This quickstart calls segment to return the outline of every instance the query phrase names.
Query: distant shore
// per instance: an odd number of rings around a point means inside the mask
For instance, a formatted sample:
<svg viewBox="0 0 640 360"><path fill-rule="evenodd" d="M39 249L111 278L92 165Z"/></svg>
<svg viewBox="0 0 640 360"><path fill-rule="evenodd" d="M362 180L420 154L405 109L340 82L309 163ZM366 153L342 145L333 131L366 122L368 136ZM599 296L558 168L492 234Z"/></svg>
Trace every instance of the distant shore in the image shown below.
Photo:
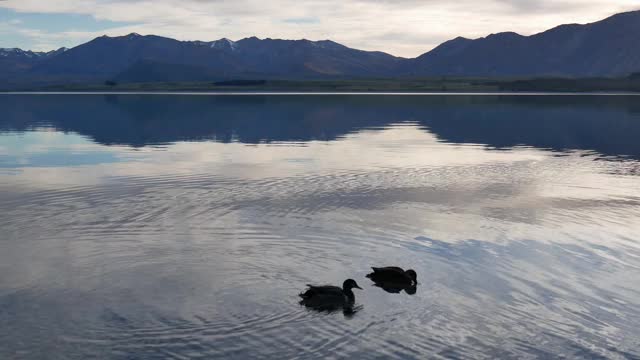
<svg viewBox="0 0 640 360"><path fill-rule="evenodd" d="M640 92L640 77L636 74L626 78L592 78L578 79L556 78L519 79L457 78L402 79L358 79L336 80L254 80L248 79L211 82L165 82L143 83L118 83L110 81L99 84L74 84L15 87L1 90L1 92L101 92L221 92L309 93L454 93L506 93L519 92L596 93L604 92L635 93Z"/></svg>

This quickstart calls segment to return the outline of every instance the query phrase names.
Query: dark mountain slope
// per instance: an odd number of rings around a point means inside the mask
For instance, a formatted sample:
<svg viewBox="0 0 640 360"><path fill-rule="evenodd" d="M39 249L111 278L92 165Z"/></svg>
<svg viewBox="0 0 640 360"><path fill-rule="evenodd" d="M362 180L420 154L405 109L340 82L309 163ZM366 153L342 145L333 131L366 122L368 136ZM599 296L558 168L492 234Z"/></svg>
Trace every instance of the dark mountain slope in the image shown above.
<svg viewBox="0 0 640 360"><path fill-rule="evenodd" d="M140 60L124 71L111 78L118 83L138 83L161 82L191 82L217 80L220 75L204 67L190 65L174 64L169 64L148 60Z"/></svg>
<svg viewBox="0 0 640 360"><path fill-rule="evenodd" d="M408 63L404 73L408 75L428 76L432 75L467 76L567 76L585 77L590 76L613 76L626 75L640 70L640 10L616 15L595 23L584 25L563 25L536 35L524 36L514 33L501 33L474 40L459 38L450 41Z"/></svg>
<svg viewBox="0 0 640 360"><path fill-rule="evenodd" d="M70 50L35 67L33 73L43 75L64 75L70 78L79 77L85 78L90 77L99 79L112 77L126 70L142 60L148 60L171 64L198 66L218 71L222 74L235 71L238 62L221 50L193 42L184 42L157 36L143 36L136 34L131 34L123 37L100 37Z"/></svg>
<svg viewBox="0 0 640 360"><path fill-rule="evenodd" d="M139 65L141 61L175 65L175 68L184 70L184 66L200 68L208 74L215 74L220 78L237 76L298 77L357 76L376 76L382 74L392 75L400 59L380 52L367 52L348 48L330 41L280 40L249 38L234 42L226 39L210 42L191 41L186 42L155 36L142 36L135 33L122 37L101 37L79 46L35 67L31 73L44 76L62 75L72 78L86 78L105 79L118 76L123 80L122 73L126 73L128 78L134 79L143 76L135 74L135 70L144 70ZM185 80L177 76L168 76L177 80Z"/></svg>
<svg viewBox="0 0 640 360"><path fill-rule="evenodd" d="M6 76L12 74L28 71L36 65L46 60L62 53L66 51L66 48L62 48L58 50L47 52L39 52L27 51L16 48L7 49L1 48L0 51L0 76L4 75Z"/></svg>
<svg viewBox="0 0 640 360"><path fill-rule="evenodd" d="M119 37L103 36L69 50L46 53L37 53L15 49L0 49L0 89L74 83L92 83L114 80L122 82L195 81L238 79L281 79L285 80L453 76L464 77L602 77L623 76L640 71L640 10L616 15L595 23L583 25L563 25L532 36L524 36L511 32L500 33L473 40L460 37L444 43L431 51L415 59L404 59L380 52L360 51L331 41L287 40L248 38L236 42L226 39L208 42L196 41L182 41L156 36L143 36L135 34Z"/></svg>
<svg viewBox="0 0 640 360"><path fill-rule="evenodd" d="M236 51L243 60L243 64L248 71L258 73L308 77L321 76L370 76L393 75L397 67L403 60L381 52L370 52L352 49L329 40L321 41L297 40L281 40L267 39L263 40L253 37L238 41Z"/></svg>

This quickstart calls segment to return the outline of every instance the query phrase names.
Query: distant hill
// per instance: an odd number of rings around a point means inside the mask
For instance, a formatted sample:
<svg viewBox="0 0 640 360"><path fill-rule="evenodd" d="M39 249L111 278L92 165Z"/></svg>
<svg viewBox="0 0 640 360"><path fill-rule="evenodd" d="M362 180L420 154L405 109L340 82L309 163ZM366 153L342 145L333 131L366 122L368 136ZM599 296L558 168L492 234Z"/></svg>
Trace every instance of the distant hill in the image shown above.
<svg viewBox="0 0 640 360"><path fill-rule="evenodd" d="M117 83L137 83L160 82L186 82L209 81L215 80L219 78L219 72L210 70L205 66L188 65L178 64L170 64L149 60L139 60L122 72L110 77L111 81Z"/></svg>
<svg viewBox="0 0 640 360"><path fill-rule="evenodd" d="M65 47L58 50L47 52L40 52L26 51L21 49L15 48L8 49L0 48L0 76L25 72L33 68L36 64L60 54L67 50Z"/></svg>
<svg viewBox="0 0 640 360"><path fill-rule="evenodd" d="M154 72L141 65L141 61L156 68L163 67L163 79L154 79L158 81L169 78L175 81L190 81L196 78L191 70L200 69L205 78L256 77L311 78L337 76L377 76L381 74L392 75L400 59L384 53L355 50L330 41L288 40L259 39L254 37L235 42L225 39L211 42L191 41L182 41L156 36L142 36L135 33L121 37L100 37L70 50L61 55L33 67L32 73L44 76L63 75L71 79L92 77L99 78L116 78L121 81L155 80L148 76ZM166 74L173 70L177 71L173 74Z"/></svg>
<svg viewBox="0 0 640 360"><path fill-rule="evenodd" d="M447 76L464 77L600 77L626 76L640 71L640 10L616 15L595 23L583 25L563 25L536 35L524 36L510 32L495 34L475 40L457 37L414 59L395 57L386 53L353 49L329 40L320 41L247 38L235 42L227 39L207 42L199 41L181 41L153 35L143 36L135 33L119 37L103 36L73 48L42 53L13 49L0 49L0 88L71 83L100 83L108 80L120 83L143 82L218 81L237 79L285 79L290 80L313 79L419 77Z"/></svg>
<svg viewBox="0 0 640 360"><path fill-rule="evenodd" d="M640 70L640 11L617 14L600 22L584 25L563 25L532 36L524 36L511 32L500 33L474 40L459 38L446 42L433 50L415 59L410 60L405 69L405 75L434 76L480 76L484 77L501 76L523 76L527 77L548 76L587 77L610 76L623 76Z"/></svg>

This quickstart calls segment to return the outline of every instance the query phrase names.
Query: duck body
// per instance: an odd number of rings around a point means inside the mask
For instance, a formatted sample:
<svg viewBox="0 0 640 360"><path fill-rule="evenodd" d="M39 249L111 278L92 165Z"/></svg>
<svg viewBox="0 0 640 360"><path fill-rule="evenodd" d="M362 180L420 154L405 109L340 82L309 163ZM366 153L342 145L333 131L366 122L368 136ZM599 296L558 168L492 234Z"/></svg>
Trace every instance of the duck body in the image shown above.
<svg viewBox="0 0 640 360"><path fill-rule="evenodd" d="M373 272L367 275L366 276L378 284L392 284L397 285L397 288L403 288L417 285L417 276L414 270L404 270L398 267L372 267Z"/></svg>
<svg viewBox="0 0 640 360"><path fill-rule="evenodd" d="M354 280L348 279L343 283L343 287L324 285L326 286L321 286L307 285L308 289L299 295L302 299L300 303L302 305L319 310L326 310L343 309L351 307L355 302L355 296L352 290L354 288L361 289Z"/></svg>

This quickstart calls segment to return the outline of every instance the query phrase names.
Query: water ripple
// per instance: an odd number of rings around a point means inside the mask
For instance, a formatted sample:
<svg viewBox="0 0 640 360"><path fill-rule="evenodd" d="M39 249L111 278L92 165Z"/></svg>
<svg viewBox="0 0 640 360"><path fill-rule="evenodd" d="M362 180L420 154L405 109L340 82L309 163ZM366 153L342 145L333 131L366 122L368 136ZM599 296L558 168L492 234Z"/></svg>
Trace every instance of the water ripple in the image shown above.
<svg viewBox="0 0 640 360"><path fill-rule="evenodd" d="M1 146L2 162L16 167L0 170L0 359L62 358L163 359L222 358L365 358L419 359L424 358L640 358L640 238L640 182L637 159L612 157L618 148L604 142L589 146L550 144L550 138L531 139L513 127L501 127L500 139L485 142L485 129L472 121L457 123L466 113L484 112L482 124L494 129L492 104L456 101L455 112L440 101L429 100L430 117L420 117L422 105L410 101L402 107L382 98L379 110L385 120L369 122L363 114L347 112L364 123L320 135L285 138L255 122L226 124L240 135L218 136L216 132L178 137L195 141L172 142L171 135L154 128L153 143L167 143L162 149L150 149L123 134L105 134L107 144L131 142L133 147L109 146L51 128L11 142L21 146ZM298 293L309 283L339 284L347 278L355 278L364 289L356 294L357 313L309 311L298 304ZM416 295L386 293L365 278L371 266L410 266L419 273ZM116 162L18 167L20 160L51 148L57 153L110 153ZM638 119L606 103L608 131L618 121L630 122ZM553 104L546 104L538 118L547 126L545 114L560 122ZM590 114L590 104L575 104L578 115ZM248 107L280 104L246 99ZM88 122L65 124L91 132ZM342 118L319 127L341 126ZM0 139L19 135L0 133ZM522 110L525 104L508 104ZM217 138L228 142L202 141Z"/></svg>

